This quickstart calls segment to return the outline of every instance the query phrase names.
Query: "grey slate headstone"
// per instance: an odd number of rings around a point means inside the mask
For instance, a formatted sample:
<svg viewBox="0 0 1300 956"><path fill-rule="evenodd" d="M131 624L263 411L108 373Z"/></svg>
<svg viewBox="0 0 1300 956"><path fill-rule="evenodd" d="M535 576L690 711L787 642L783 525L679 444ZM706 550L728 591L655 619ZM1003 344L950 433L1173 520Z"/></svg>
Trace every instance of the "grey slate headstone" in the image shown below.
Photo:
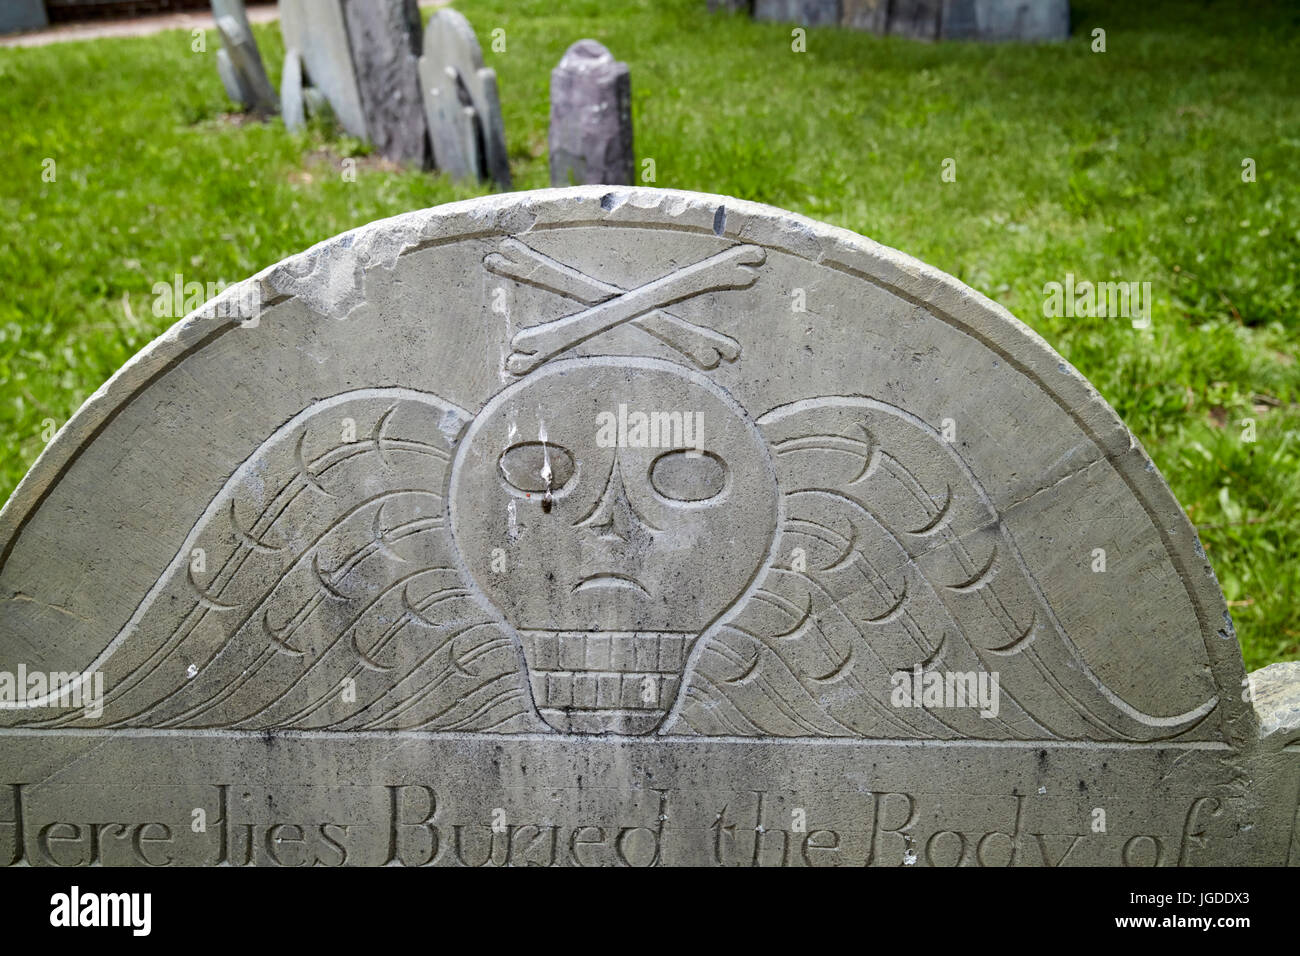
<svg viewBox="0 0 1300 956"><path fill-rule="evenodd" d="M323 94L338 122L346 132L357 138L369 141L369 136L341 0L278 0L280 23L286 51L296 51L301 59L304 90L309 85Z"/></svg>
<svg viewBox="0 0 1300 956"><path fill-rule="evenodd" d="M1063 40L1069 37L1069 0L753 0L752 11L753 19L796 23L808 26L840 25L847 28L882 34L895 34L928 41L939 38L990 41L1014 40L1023 41ZM709 0L709 9L743 7L723 0Z"/></svg>
<svg viewBox="0 0 1300 956"><path fill-rule="evenodd" d="M753 19L763 21L789 22L805 26L824 26L839 25L841 18L841 0L754 0Z"/></svg>
<svg viewBox="0 0 1300 956"><path fill-rule="evenodd" d="M630 76L627 64L614 59L609 50L595 40L583 39L570 46L551 75L550 125L549 129L550 181L553 186L580 184L604 184L627 185L633 181L634 163Z"/></svg>
<svg viewBox="0 0 1300 956"><path fill-rule="evenodd" d="M888 33L916 39L929 41L937 39L939 35L941 14L944 0L891 0L889 11Z"/></svg>
<svg viewBox="0 0 1300 956"><path fill-rule="evenodd" d="M1295 801L1300 784L1300 664L1277 664L1247 677L1224 599L1195 530L1142 446L1082 376L1006 310L949 276L863 237L780 210L711 194L595 186L491 196L376 222L319 244L222 293L137 354L58 431L0 515L0 865L370 864L1165 865L1300 863ZM48 691L51 675L70 677L81 703Z"/></svg>
<svg viewBox="0 0 1300 956"><path fill-rule="evenodd" d="M369 137L380 154L392 160L429 164L428 130L420 90L417 63L422 41L422 25L417 0L344 0L345 19Z"/></svg>
<svg viewBox="0 0 1300 956"><path fill-rule="evenodd" d="M419 76L436 167L456 179L491 180L503 189L512 187L502 114L495 71L484 66L482 51L472 28L465 18L455 10L443 9L435 12L424 33L424 51L419 61Z"/></svg>
<svg viewBox="0 0 1300 956"><path fill-rule="evenodd" d="M263 116L270 116L278 111L279 98L268 80L258 48L250 27L243 0L210 0L213 14L222 45L217 52L218 69L229 97L245 109Z"/></svg>
<svg viewBox="0 0 1300 956"><path fill-rule="evenodd" d="M1059 41L1068 39L1070 30L1070 13L1069 0L944 0L941 34L944 39L970 39L986 41Z"/></svg>
<svg viewBox="0 0 1300 956"><path fill-rule="evenodd" d="M842 25L847 28L881 34L886 33L890 0L842 0Z"/></svg>
<svg viewBox="0 0 1300 956"><path fill-rule="evenodd" d="M49 24L45 8L44 0L6 0L0 7L0 34L46 28Z"/></svg>

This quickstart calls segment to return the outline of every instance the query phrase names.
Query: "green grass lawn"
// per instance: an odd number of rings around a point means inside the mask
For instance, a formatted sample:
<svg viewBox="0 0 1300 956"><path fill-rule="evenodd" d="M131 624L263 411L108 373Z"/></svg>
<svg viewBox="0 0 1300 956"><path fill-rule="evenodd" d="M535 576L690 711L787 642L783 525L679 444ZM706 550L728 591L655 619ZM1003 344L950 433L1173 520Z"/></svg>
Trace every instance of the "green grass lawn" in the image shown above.
<svg viewBox="0 0 1300 956"><path fill-rule="evenodd" d="M549 72L572 40L596 36L632 66L638 161L654 159L655 185L721 193L782 206L859 232L948 271L1001 303L1040 333L1094 383L1146 446L1195 523L1231 604L1249 668L1300 656L1300 324L1295 316L1300 230L1300 15L1282 3L1085 0L1074 3L1074 38L1062 46L927 44L838 30L809 30L806 53L791 52L791 27L705 13L705 0L460 0L499 76L516 187L547 186L546 136ZM6 497L58 426L125 361L173 321L153 314L155 282L234 282L336 233L381 217L477 194L440 178L360 159L356 182L343 181L341 158L361 155L360 145L319 127L291 136L280 124L234 123L215 68L216 34L199 54L184 31L149 37L0 50L0 497ZM1076 279L1151 282L1152 329L1136 331L1126 319L1045 318L1043 285ZM275 24L255 30L275 83L284 52ZM1107 52L1092 52L1091 31L1105 29ZM488 49L495 28L505 29L505 52ZM941 181L943 160L955 159L956 182ZM1244 158L1254 159L1257 182L1242 182ZM1243 441L1243 419L1254 420L1255 442ZM45 159L54 159L55 182L42 180Z"/></svg>

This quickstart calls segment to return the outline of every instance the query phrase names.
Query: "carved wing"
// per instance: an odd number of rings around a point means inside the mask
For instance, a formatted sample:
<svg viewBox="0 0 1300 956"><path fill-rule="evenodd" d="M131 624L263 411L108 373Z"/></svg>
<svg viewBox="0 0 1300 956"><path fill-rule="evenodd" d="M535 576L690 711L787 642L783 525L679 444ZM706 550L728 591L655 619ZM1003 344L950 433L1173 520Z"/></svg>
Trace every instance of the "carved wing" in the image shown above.
<svg viewBox="0 0 1300 956"><path fill-rule="evenodd" d="M743 606L700 643L672 731L713 735L860 736L888 738L1067 739L1161 740L1189 731L1215 710L1215 697L1182 716L1160 717L1137 711L1102 683L1056 620L993 505L956 451L924 422L893 406L866 398L835 397L803 401L775 409L758 420L776 463L786 509L773 563ZM911 706L916 697L895 695L899 671L915 674L945 674L998 675L997 715L982 714L980 706Z"/></svg>
<svg viewBox="0 0 1300 956"><path fill-rule="evenodd" d="M469 593L457 568L446 520L445 496L452 449L469 415L429 394L391 388L359 390L319 402L284 425L239 468L208 506L172 563L94 666L105 673L104 713L94 720L78 712L33 725L180 728L375 730L401 728L491 731L545 730L531 709L517 647Z"/></svg>

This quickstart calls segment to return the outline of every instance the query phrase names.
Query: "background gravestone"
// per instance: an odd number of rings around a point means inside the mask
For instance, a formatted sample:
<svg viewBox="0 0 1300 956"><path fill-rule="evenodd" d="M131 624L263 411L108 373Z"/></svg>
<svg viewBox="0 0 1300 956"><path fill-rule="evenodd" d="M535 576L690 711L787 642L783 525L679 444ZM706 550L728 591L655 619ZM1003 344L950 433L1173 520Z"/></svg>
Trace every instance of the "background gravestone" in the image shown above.
<svg viewBox="0 0 1300 956"><path fill-rule="evenodd" d="M887 31L889 0L842 0L842 25L849 28L883 34Z"/></svg>
<svg viewBox="0 0 1300 956"><path fill-rule="evenodd" d="M242 107L265 117L278 112L278 98L266 75L260 54L250 28L243 0L211 0L213 14L223 45L217 52L218 69L228 96Z"/></svg>
<svg viewBox="0 0 1300 956"><path fill-rule="evenodd" d="M991 41L1011 40L1028 41L1050 41L1067 39L1070 32L1070 0L944 0L941 24L941 36L946 39L975 39Z"/></svg>
<svg viewBox="0 0 1300 956"><path fill-rule="evenodd" d="M380 154L391 160L429 164L428 130L419 85L417 63L422 43L422 25L417 0L346 0L344 9L353 62L370 139Z"/></svg>
<svg viewBox="0 0 1300 956"><path fill-rule="evenodd" d="M888 25L888 33L924 40L933 40L938 38L943 0L892 0L890 7Z"/></svg>
<svg viewBox="0 0 1300 956"><path fill-rule="evenodd" d="M805 26L825 26L836 25L883 34L895 34L922 40L944 39L993 41L1012 40L1026 41L1063 40L1069 37L1069 0L753 0L753 19L795 23Z"/></svg>
<svg viewBox="0 0 1300 956"><path fill-rule="evenodd" d="M570 46L552 73L549 139L551 185L556 186L579 184L631 184L634 173L630 78L627 64L615 60L609 50L597 41L585 38Z"/></svg>
<svg viewBox="0 0 1300 956"><path fill-rule="evenodd" d="M0 34L29 30L41 29L49 25L43 0L7 0L5 4L0 4Z"/></svg>
<svg viewBox="0 0 1300 956"><path fill-rule="evenodd" d="M1295 823L1300 772L1300 666L1275 665L1247 679L1224 600L1192 526L1140 444L1079 374L1008 312L938 270L845 231L729 197L647 189L583 187L489 197L381 221L324 242L226 291L136 356L61 429L0 513L0 677L55 672L103 678L95 709L39 697L0 715L0 864L241 864L1172 865L1300 862ZM978 704L928 693L965 678L999 693ZM493 808L504 808L511 829L493 830Z"/></svg>
<svg viewBox="0 0 1300 956"><path fill-rule="evenodd" d="M424 51L419 61L419 76L436 166L456 179L491 180L504 190L512 187L503 122L495 72L484 66L481 49L470 23L457 11L442 9L434 13L424 34Z"/></svg>
<svg viewBox="0 0 1300 956"><path fill-rule="evenodd" d="M280 23L286 51L286 63L295 60L294 70L301 82L289 87L289 93L314 87L324 97L337 121L348 134L369 142L368 130L341 0L279 0ZM306 112L303 104L311 102L304 91L302 100L286 100L282 94L282 110L289 126Z"/></svg>
<svg viewBox="0 0 1300 956"><path fill-rule="evenodd" d="M753 15L755 19L797 23L804 26L820 26L839 25L841 14L841 0L754 0Z"/></svg>

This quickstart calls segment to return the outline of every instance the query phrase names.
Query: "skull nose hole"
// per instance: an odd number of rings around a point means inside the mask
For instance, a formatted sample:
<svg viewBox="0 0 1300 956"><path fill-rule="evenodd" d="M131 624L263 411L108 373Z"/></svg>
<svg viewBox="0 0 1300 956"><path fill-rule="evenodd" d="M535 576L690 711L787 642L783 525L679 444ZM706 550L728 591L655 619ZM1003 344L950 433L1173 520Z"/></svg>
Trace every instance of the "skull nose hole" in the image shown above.
<svg viewBox="0 0 1300 956"><path fill-rule="evenodd" d="M654 531L653 527L638 515L629 498L622 478L619 460L615 455L603 492L591 512L576 525L588 529L601 541L627 544L639 530Z"/></svg>

